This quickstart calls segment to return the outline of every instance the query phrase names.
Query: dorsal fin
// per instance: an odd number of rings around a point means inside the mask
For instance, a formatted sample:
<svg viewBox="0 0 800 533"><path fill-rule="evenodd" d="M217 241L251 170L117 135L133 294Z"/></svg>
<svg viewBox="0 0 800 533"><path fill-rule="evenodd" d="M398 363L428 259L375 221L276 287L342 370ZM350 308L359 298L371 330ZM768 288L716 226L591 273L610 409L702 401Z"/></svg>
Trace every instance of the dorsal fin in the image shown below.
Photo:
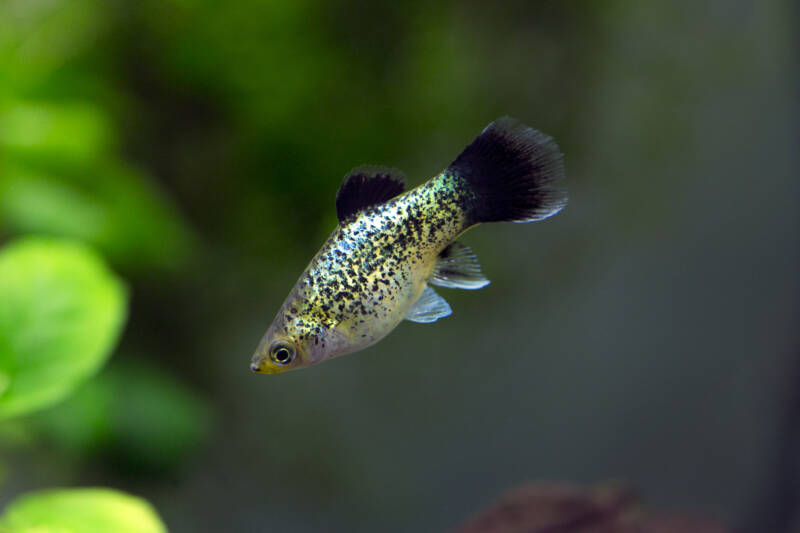
<svg viewBox="0 0 800 533"><path fill-rule="evenodd" d="M376 205L385 202L401 193L405 190L406 180L402 172L398 169L369 165L365 165L354 168L346 175L337 193L336 204L338 220L341 222L351 215L370 206Z"/></svg>

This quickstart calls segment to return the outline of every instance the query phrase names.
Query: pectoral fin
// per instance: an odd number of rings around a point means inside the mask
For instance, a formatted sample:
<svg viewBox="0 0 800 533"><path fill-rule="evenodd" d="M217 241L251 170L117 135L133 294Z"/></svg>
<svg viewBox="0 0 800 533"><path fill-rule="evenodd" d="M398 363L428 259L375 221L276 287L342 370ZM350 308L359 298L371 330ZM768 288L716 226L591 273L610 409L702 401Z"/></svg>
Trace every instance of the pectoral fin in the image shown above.
<svg viewBox="0 0 800 533"><path fill-rule="evenodd" d="M447 316L453 313L448 303L432 289L427 285L423 292L419 298L412 306L406 314L405 319L410 321L422 323L430 323Z"/></svg>
<svg viewBox="0 0 800 533"><path fill-rule="evenodd" d="M458 242L454 242L441 252L435 264L432 278L429 283L443 287L467 289L479 289L491 283L483 274L477 258L470 248Z"/></svg>

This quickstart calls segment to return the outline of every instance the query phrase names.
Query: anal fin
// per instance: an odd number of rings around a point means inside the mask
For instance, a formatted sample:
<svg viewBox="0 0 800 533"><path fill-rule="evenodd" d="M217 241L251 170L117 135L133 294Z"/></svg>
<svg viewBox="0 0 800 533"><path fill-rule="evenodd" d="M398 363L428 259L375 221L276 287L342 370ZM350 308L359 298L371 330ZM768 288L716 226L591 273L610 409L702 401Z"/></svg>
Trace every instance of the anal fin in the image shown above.
<svg viewBox="0 0 800 533"><path fill-rule="evenodd" d="M443 287L467 289L479 289L487 285L491 282L484 276L477 258L470 248L458 242L454 242L442 251L435 264L432 278L429 283Z"/></svg>
<svg viewBox="0 0 800 533"><path fill-rule="evenodd" d="M451 315L452 311L448 303L432 289L427 285L423 292L419 298L411 307L406 314L405 319L410 321L422 323L429 323L434 322L439 319Z"/></svg>

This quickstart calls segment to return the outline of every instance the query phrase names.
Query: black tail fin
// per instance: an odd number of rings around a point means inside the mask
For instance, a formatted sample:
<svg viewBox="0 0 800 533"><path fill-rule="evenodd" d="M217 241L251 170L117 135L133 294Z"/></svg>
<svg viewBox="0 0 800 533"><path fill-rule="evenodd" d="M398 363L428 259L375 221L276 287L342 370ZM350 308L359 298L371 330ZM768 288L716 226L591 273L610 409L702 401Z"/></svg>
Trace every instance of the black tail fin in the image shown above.
<svg viewBox="0 0 800 533"><path fill-rule="evenodd" d="M469 207L472 223L502 221L528 222L542 220L559 212L567 203L566 192L552 185L564 177L563 157L553 139L508 117L503 117L490 124L457 158L447 170L464 178L477 196Z"/></svg>

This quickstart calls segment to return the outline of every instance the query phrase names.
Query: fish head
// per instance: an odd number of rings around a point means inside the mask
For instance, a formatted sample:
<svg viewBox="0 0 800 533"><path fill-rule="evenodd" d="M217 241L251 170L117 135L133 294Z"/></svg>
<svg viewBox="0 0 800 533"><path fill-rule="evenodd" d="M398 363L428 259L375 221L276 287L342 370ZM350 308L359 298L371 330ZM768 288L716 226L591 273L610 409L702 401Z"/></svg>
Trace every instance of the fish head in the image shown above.
<svg viewBox="0 0 800 533"><path fill-rule="evenodd" d="M276 374L307 366L312 363L307 345L303 340L303 336L297 334L287 327L273 323L261 340L252 358L251 370L257 373L270 374Z"/></svg>
<svg viewBox="0 0 800 533"><path fill-rule="evenodd" d="M256 373L275 374L310 366L349 351L349 343L346 337L334 327L316 324L309 320L285 320L278 316L262 339L252 358L250 369Z"/></svg>
<svg viewBox="0 0 800 533"><path fill-rule="evenodd" d="M277 337L266 334L262 340L253 356L250 368L253 372L267 374L276 374L304 366L302 363L303 359L302 351L298 347L289 337Z"/></svg>

